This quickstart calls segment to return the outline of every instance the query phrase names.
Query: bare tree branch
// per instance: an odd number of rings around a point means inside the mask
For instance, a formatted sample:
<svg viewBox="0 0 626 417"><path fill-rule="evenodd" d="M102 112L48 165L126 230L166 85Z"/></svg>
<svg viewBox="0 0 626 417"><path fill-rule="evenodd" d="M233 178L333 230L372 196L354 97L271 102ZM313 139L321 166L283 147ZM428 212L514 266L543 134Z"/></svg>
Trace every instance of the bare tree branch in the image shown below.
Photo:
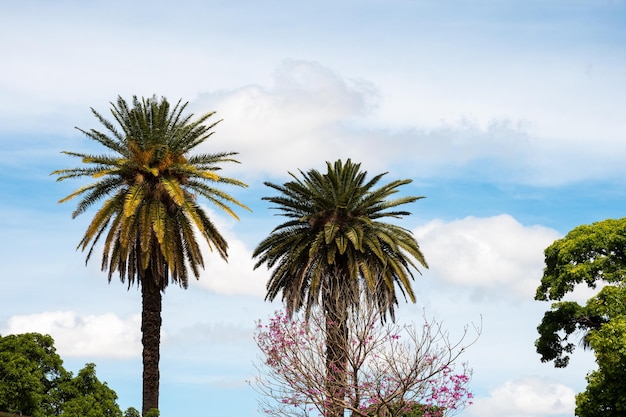
<svg viewBox="0 0 626 417"><path fill-rule="evenodd" d="M368 417L373 416L400 417L415 407L421 407L433 417L449 416L471 404L472 395L468 388L472 371L463 363L457 371L456 364L460 357L479 337L482 326L466 326L459 340L451 341L448 333L439 322L424 317L424 323L404 325L381 322L379 311L370 303L363 301L351 311L348 320L349 341L345 355L348 359L344 398L330 398L327 393L326 356L327 322L322 310L314 309L307 315L296 315L290 320L287 313L279 311L265 324L259 321L255 340L261 351L257 365L258 375L250 384L262 395L259 401L261 410L269 415L298 417L323 416L326 409L339 407L350 411L353 417Z"/></svg>

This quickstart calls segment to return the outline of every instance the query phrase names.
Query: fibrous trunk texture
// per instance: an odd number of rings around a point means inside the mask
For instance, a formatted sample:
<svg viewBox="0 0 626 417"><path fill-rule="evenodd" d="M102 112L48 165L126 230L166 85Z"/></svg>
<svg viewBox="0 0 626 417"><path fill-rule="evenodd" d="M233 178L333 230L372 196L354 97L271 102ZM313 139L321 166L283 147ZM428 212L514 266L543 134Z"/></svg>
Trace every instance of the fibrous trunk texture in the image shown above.
<svg viewBox="0 0 626 417"><path fill-rule="evenodd" d="M335 298L333 302L326 304L325 312L326 316L326 379L325 383L326 389L326 410L325 417L343 417L345 404L347 377L348 353L348 325L347 321L348 311L346 303L340 298Z"/></svg>
<svg viewBox="0 0 626 417"><path fill-rule="evenodd" d="M162 294L156 282L150 267L146 272L141 284L142 292L142 323L141 327L142 333L143 357L143 389L142 414L144 415L151 409L159 407L159 377L160 341L162 298Z"/></svg>

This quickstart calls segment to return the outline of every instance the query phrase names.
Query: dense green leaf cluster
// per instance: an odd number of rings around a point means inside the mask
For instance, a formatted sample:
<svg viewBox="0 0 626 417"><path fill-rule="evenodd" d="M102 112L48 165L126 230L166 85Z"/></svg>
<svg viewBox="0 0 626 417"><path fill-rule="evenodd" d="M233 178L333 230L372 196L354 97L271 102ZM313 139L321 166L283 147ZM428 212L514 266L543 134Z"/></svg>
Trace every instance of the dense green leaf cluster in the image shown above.
<svg viewBox="0 0 626 417"><path fill-rule="evenodd" d="M622 283L626 275L626 218L623 219L609 219L589 225L578 226L567 234L564 238L556 241L545 250L545 267L543 277L536 293L536 300L560 300L574 289L575 285L583 283L592 288L596 287L599 280L609 283Z"/></svg>
<svg viewBox="0 0 626 417"><path fill-rule="evenodd" d="M585 284L594 289L599 283L603 287L583 305L573 301L560 301L552 304L551 309L546 312L538 328L539 336L535 344L542 361L553 361L556 367L568 366L569 356L576 348L569 338L575 334L581 335L581 345L594 351L598 368L587 376L588 385L586 391L578 395L576 401L576 415L583 417L608 416L626 416L626 218L607 220L575 228L562 239L556 241L545 250L546 269L536 295L536 300L561 300L579 284Z"/></svg>
<svg viewBox="0 0 626 417"><path fill-rule="evenodd" d="M142 417L140 412L136 409L133 407L129 407L124 413L123 417Z"/></svg>
<svg viewBox="0 0 626 417"><path fill-rule="evenodd" d="M50 417L54 416L77 417L122 417L122 413L117 403L117 394L104 383L100 382L96 376L95 365L90 363L80 370L76 376L64 369L62 365L63 361L57 353L51 336L33 333L0 337L0 411L19 413L33 417Z"/></svg>

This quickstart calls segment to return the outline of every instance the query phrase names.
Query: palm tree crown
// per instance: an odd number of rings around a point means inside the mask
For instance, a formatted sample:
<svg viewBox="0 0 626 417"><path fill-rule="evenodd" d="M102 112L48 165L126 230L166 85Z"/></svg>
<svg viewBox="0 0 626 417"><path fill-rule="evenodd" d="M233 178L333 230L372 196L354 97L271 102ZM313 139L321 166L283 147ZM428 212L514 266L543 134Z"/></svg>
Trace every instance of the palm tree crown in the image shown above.
<svg viewBox="0 0 626 417"><path fill-rule="evenodd" d="M107 198L93 218L78 247L85 251L89 246L88 261L100 237L105 234L102 270L108 270L109 281L116 270L122 281L128 279L129 286L137 280L141 281L149 265L160 289L164 290L170 279L186 289L188 282L188 265L197 279L203 259L194 231L194 226L211 248L215 248L222 258L226 259L228 245L197 201L198 194L236 218L229 204L246 207L213 185L219 183L246 186L242 182L217 175L220 162L238 162L230 157L236 153L199 154L190 156L189 152L209 138L217 122L208 126L204 124L214 113L208 113L191 122L192 115L183 116L187 103L181 105L180 101L172 108L165 98L133 99L132 108L120 96L111 111L121 131L92 108L93 113L109 132L104 134L96 130L79 130L112 151L113 155L91 155L64 151L68 155L81 158L86 167L53 171L58 181L79 177L92 177L98 181L80 188L60 201L64 202L78 196L83 196L72 216L77 216L102 199Z"/></svg>
<svg viewBox="0 0 626 417"><path fill-rule="evenodd" d="M360 171L360 164L352 163L349 158L344 164L340 159L333 164L328 161L326 175L314 169L305 173L300 170L301 179L290 173L293 180L280 186L266 181L266 185L280 192L280 196L263 198L275 204L275 208L289 220L276 227L269 236L260 243L252 255L258 259L255 268L265 263L272 271L267 287L266 299L272 300L282 291L282 298L291 313L305 306L308 311L316 303L334 303L339 297L349 304L355 304L363 294L376 303L382 312L389 312L393 319L395 306L398 302L395 289L396 284L405 297L414 302L416 298L409 280L414 278L412 269L419 272L415 260L422 266L428 267L417 242L410 231L382 220L388 218L400 218L411 213L396 208L424 197L402 197L389 199L403 185L408 184L412 180L397 180L376 188L384 173L367 180L367 171Z"/></svg>

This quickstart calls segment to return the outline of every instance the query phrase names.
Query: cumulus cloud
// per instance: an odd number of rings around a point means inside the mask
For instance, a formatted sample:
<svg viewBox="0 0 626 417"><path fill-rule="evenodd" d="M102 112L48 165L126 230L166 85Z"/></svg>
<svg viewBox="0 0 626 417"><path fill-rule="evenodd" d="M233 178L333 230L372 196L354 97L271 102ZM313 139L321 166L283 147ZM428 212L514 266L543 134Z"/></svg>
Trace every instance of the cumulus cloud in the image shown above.
<svg viewBox="0 0 626 417"><path fill-rule="evenodd" d="M449 222L434 220L414 230L414 232L430 265L429 275L451 284L473 288L476 296L484 297L496 292L498 297L507 293L521 299L532 299L542 274L544 257L542 251L560 235L555 230L540 226L525 226L509 215L504 214L498 216L483 218L469 217Z"/></svg>
<svg viewBox="0 0 626 417"><path fill-rule="evenodd" d="M257 270L253 270L252 252L243 242L225 234L229 244L229 255L228 262L223 261L217 254L207 254L207 260L205 269L201 274L200 278L194 285L225 295L257 295L261 296L265 294L265 285L269 277L268 273L264 267Z"/></svg>
<svg viewBox="0 0 626 417"><path fill-rule="evenodd" d="M253 270L252 250L237 236L233 229L234 221L219 215L209 208L204 207L217 228L228 243L228 262L224 261L216 252L212 252L207 249L203 251L205 259L205 268L201 271L199 280L193 280L192 285L209 290L221 295L248 295L263 296L265 292L265 285L269 277L268 271L264 268Z"/></svg>
<svg viewBox="0 0 626 417"><path fill-rule="evenodd" d="M319 167L324 162L349 157L364 164L368 170L377 171L386 170L393 166L394 171L414 177L428 177L434 175L449 177L464 176L469 171L475 175L533 183L546 182L545 170L563 170L562 163L554 164L554 148L545 156L544 140L535 138L529 133L529 125L526 121L494 116L486 123L479 123L465 117L428 127L415 123L408 125L375 122L377 111L383 100L377 86L367 81L351 80L316 62L288 60L277 68L272 86L250 85L236 89L201 95L192 105L197 112L217 110L217 116L223 120L216 129L216 136L205 144L207 151L220 148L220 140L228 141L228 149L240 152L241 165L237 169L249 175L268 174L283 177L289 171ZM410 108L412 103L403 103Z"/></svg>
<svg viewBox="0 0 626 417"><path fill-rule="evenodd" d="M507 296L522 300L532 300L541 277L544 264L543 250L561 235L557 231L540 225L525 226L508 214L485 218L469 217L448 222L433 220L413 231L429 263L428 275L435 284L440 281L459 287L465 287L473 290L473 296L478 299ZM206 209L229 244L229 261L225 262L215 253L205 251L206 265L199 280L192 281L192 285L225 295L241 295L264 296L269 273L263 265L255 271L252 250L237 235L233 229L235 222L216 214L212 210ZM571 296L576 300L586 300L593 293L581 287Z"/></svg>
<svg viewBox="0 0 626 417"><path fill-rule="evenodd" d="M346 123L368 113L376 98L376 91L369 83L348 81L324 66L311 62L289 60L282 64L275 72L274 85L268 89L254 84L234 90L200 96L193 106L207 111L217 109L219 117L224 119L217 129L219 137L228 138L229 147L241 153L242 168L283 176L286 171L317 166L325 161L350 156L357 158L363 154L367 144L363 142L363 149L359 150L358 138L350 138ZM211 143L212 149L218 145Z"/></svg>
<svg viewBox="0 0 626 417"><path fill-rule="evenodd" d="M49 334L54 338L56 347L61 357L104 357L125 359L138 356L141 352L140 315L132 315L123 319L112 313L98 315L82 315L73 311L55 311L10 317L2 330L2 334L17 334L31 332Z"/></svg>
<svg viewBox="0 0 626 417"><path fill-rule="evenodd" d="M568 386L543 378L528 376L507 382L490 391L489 396L476 398L473 405L468 408L468 414L472 416L489 417L536 417L573 415L575 404L575 391Z"/></svg>

